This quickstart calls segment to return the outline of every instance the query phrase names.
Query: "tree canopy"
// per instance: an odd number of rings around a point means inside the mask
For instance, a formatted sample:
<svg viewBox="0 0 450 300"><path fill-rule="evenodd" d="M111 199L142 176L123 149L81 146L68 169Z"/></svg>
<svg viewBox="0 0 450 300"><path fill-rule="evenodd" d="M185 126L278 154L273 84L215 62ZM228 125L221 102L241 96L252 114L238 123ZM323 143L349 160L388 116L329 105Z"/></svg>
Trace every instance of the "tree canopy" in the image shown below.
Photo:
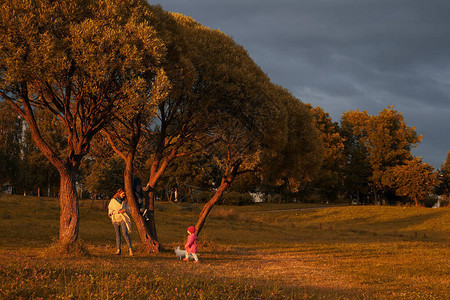
<svg viewBox="0 0 450 300"><path fill-rule="evenodd" d="M30 1L16 1L1 2L0 9L0 37L2 41L0 48L0 96L10 104L27 122L33 139L45 156L57 169L61 177L60 195L61 203L60 234L60 244L70 245L77 239L79 222L77 201L74 180L82 159L88 152L92 138L105 126L112 117L114 112L131 99L137 99L147 96L147 82L157 74L158 65L165 54L164 44L157 36L157 31L145 21L149 5L144 1L86 1L82 0L66 1L52 1L48 0ZM58 121L63 124L67 142L67 151L59 154L46 139L36 120L36 109L44 109L56 116Z"/></svg>
<svg viewBox="0 0 450 300"><path fill-rule="evenodd" d="M438 194L442 194L445 195L450 201L450 149L447 153L446 159L444 163L439 170L440 184L438 187Z"/></svg>
<svg viewBox="0 0 450 300"><path fill-rule="evenodd" d="M414 158L402 164L397 165L388 169L382 180L384 185L394 188L397 195L402 196L406 196L413 200L415 205L419 206L419 201L432 192L438 183L438 173L434 171L432 166L422 162L420 158Z"/></svg>
<svg viewBox="0 0 450 300"><path fill-rule="evenodd" d="M390 107L371 117L366 112L352 111L345 113L342 118L342 132L345 138L345 153L347 157L347 166L345 171L348 176L345 184L352 190L358 193L361 191L374 193L375 202L379 201L379 193L393 193L399 196L405 196L411 198L417 205L419 200L432 191L432 187L437 183L435 173L429 165L422 163L420 159L412 156L411 149L421 141L422 137L416 133L415 128L407 126L400 112Z"/></svg>
<svg viewBox="0 0 450 300"><path fill-rule="evenodd" d="M312 181L311 184L320 193L325 196L326 199L336 199L342 190L344 158L343 154L344 146L344 141L341 135L338 123L333 123L328 113L325 113L321 107L311 108L314 119L314 123L319 132L319 137L323 144L323 162L317 175Z"/></svg>

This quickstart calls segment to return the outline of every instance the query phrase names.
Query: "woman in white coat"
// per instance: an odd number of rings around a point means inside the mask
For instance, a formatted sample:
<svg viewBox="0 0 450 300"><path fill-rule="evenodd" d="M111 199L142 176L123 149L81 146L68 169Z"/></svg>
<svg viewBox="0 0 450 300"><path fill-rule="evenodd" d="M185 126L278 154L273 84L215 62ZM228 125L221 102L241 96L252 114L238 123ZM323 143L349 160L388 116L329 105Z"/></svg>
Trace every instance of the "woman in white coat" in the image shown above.
<svg viewBox="0 0 450 300"><path fill-rule="evenodd" d="M112 221L115 230L116 236L116 242L117 248L116 255L121 255L121 237L120 233L122 232L129 249L129 255L133 257L133 252L131 242L129 235L131 231L131 220L129 216L130 212L128 203L127 203L125 191L121 187L113 197L110 201L108 208L108 213Z"/></svg>

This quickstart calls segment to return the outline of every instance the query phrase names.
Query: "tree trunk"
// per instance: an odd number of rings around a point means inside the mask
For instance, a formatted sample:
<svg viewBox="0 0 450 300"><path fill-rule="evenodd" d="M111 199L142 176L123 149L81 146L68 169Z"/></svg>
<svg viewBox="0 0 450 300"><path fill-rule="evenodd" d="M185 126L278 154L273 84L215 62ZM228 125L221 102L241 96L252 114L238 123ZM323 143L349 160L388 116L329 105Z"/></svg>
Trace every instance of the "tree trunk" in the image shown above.
<svg viewBox="0 0 450 300"><path fill-rule="evenodd" d="M137 199L135 197L132 184L133 178L133 163L134 155L128 154L126 161L126 165L124 174L125 188L127 197L131 212L132 217L135 223L139 233L139 235L144 246L145 252L150 253L155 253L159 252L159 248L160 246L156 238L156 234L154 235L150 229L149 222L146 222L145 218L140 214L137 203ZM154 224L154 217L153 219L153 226Z"/></svg>
<svg viewBox="0 0 450 300"><path fill-rule="evenodd" d="M155 190L153 186L151 186L150 185L148 194L149 198L147 202L146 208L147 210L146 217L147 217L145 221L147 227L150 233L154 238L157 242L157 235L155 219L155 212L154 208L155 196Z"/></svg>
<svg viewBox="0 0 450 300"><path fill-rule="evenodd" d="M72 172L67 170L60 172L61 183L60 181L60 222L59 243L66 248L68 248L75 243L78 238L79 226L79 206L78 199L76 193L75 181Z"/></svg>
<svg viewBox="0 0 450 300"><path fill-rule="evenodd" d="M124 160L126 165L124 175L125 189L131 211L132 217L136 225L142 242L147 253L154 253L159 252L159 248L160 246L157 240L156 233L153 206L153 201L151 205L149 205L149 201L146 201L145 206L149 212L147 212L145 216L141 215L138 208L137 201L134 194L132 180L133 182L133 162L135 154L140 137L140 120L138 116L135 120L136 130L130 133L128 150L128 154L125 154L116 147L112 137L107 131L104 131L114 151L120 155ZM151 206L152 211L149 210Z"/></svg>
<svg viewBox="0 0 450 300"><path fill-rule="evenodd" d="M220 185L213 196L204 206L199 216L199 218L195 227L197 236L199 235L203 227L207 217L214 205L219 201L223 194L226 190L232 183L238 174L238 170L242 162L241 160L237 160L232 166L229 161L228 164L224 177L223 177Z"/></svg>
<svg viewBox="0 0 450 300"><path fill-rule="evenodd" d="M154 160L150 169L150 177L145 190L148 191L148 198L145 203L145 207L147 211L145 220L146 226L153 237L157 242L157 235L155 217L155 212L154 207L156 186L159 180L164 173L170 163L176 156L176 149L172 150L172 154L161 163L161 155L156 155Z"/></svg>
<svg viewBox="0 0 450 300"><path fill-rule="evenodd" d="M242 161L241 159L237 159L234 163L231 163L230 157L228 157L226 169L220 185L213 196L204 206L199 216L199 218L195 227L197 236L199 235L203 227L207 217L209 213L215 204L219 201L223 194L226 190L232 183L238 174L238 171Z"/></svg>
<svg viewBox="0 0 450 300"><path fill-rule="evenodd" d="M198 237L205 223L207 217L214 205L219 201L226 189L230 186L231 182L223 181L213 196L204 206L199 216L199 218L195 227L196 231L195 232Z"/></svg>
<svg viewBox="0 0 450 300"><path fill-rule="evenodd" d="M75 175L82 157L83 156L77 155L77 161L72 161L72 168L69 164L65 164L53 150L45 141L42 137L35 119L33 111L28 98L28 93L26 85L24 85L24 93L25 97L22 98L23 110L16 105L12 100L9 100L14 109L25 119L29 127L32 138L36 145L42 152L42 153L58 171L60 176L60 219L59 242L67 251L74 242L78 239L79 223L79 206L76 193L75 180Z"/></svg>
<svg viewBox="0 0 450 300"><path fill-rule="evenodd" d="M282 203L283 195L283 186L281 186L279 197L278 204L281 204Z"/></svg>

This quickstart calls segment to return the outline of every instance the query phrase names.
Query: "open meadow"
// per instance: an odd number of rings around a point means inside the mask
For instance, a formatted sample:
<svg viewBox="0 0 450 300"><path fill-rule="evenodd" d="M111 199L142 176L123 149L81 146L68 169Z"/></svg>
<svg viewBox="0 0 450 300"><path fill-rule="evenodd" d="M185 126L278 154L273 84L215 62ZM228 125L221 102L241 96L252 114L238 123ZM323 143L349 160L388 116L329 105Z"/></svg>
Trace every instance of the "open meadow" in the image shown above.
<svg viewBox="0 0 450 300"><path fill-rule="evenodd" d="M218 206L214 208L199 238L199 264L177 260L172 248L184 245L187 226L195 224L201 206L158 203L156 213L158 236L164 250L157 254L146 254L141 251L138 234L134 229L131 236L136 251L134 257L113 255L115 248L114 230L102 203L93 203L89 200L80 200L80 240L79 253L61 256L56 254L54 241L58 234L59 218L59 204L58 199L1 195L0 203L0 299L258 299L448 299L450 288L450 208L437 209L394 206L346 206L321 208L311 204L258 204L240 207Z"/></svg>

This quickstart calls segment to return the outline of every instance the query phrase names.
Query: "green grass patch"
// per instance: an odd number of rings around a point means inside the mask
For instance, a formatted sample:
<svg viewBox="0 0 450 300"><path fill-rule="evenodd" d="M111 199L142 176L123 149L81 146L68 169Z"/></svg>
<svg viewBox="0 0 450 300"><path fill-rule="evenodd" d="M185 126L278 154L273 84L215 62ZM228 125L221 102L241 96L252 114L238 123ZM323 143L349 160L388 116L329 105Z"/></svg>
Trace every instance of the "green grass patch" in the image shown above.
<svg viewBox="0 0 450 300"><path fill-rule="evenodd" d="M446 208L436 209L408 207L356 206L325 207L301 204L260 204L238 207L218 206L213 209L200 236L199 249L200 264L177 261L172 249L185 243L186 228L196 222L202 205L157 203L156 210L158 236L164 250L157 254L146 254L141 249L135 226L131 235L136 257L114 256L115 240L114 231L102 201L80 200L80 241L69 255L61 255L57 245L53 242L58 235L59 217L59 204L57 199L3 195L0 199L0 299L7 299L55 299L249 299L445 299L448 295L450 276L448 260L449 254L450 210Z"/></svg>

